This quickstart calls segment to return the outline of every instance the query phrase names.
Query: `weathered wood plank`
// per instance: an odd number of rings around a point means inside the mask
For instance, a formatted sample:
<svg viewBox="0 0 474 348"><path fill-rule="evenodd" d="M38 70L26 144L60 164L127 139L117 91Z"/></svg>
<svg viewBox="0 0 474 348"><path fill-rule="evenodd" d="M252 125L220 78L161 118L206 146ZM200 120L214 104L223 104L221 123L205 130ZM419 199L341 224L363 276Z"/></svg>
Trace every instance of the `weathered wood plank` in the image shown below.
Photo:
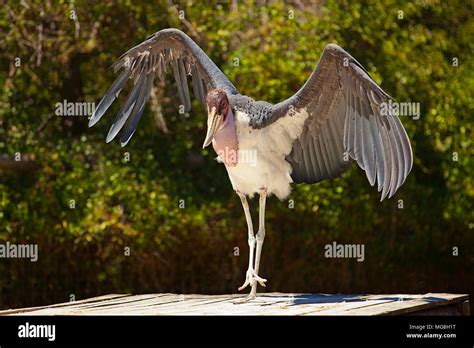
<svg viewBox="0 0 474 348"><path fill-rule="evenodd" d="M363 308L352 313L346 313L351 315L402 315L418 311L424 311L433 308L461 302L467 299L468 295L462 296L450 294L427 294L425 295L399 295L402 300L395 300L385 304L381 304L369 307Z"/></svg>
<svg viewBox="0 0 474 348"><path fill-rule="evenodd" d="M28 307L16 309L11 309L0 311L0 315L14 314L19 313L24 313L32 311L37 311L46 308L68 307L78 304L95 302L108 301L106 300L122 297L126 297L131 295L129 294L111 294L109 295L105 295L86 299L82 300L73 301L50 305L34 307Z"/></svg>
<svg viewBox="0 0 474 348"><path fill-rule="evenodd" d="M422 295L404 294L345 295L341 294L299 294L267 293L259 295L255 300L243 303L235 303L245 298L243 294L215 295L208 295L190 294L182 295L166 293L167 294L117 295L109 295L78 301L38 307L0 311L0 315L218 315L370 315L388 315L429 314L431 310L435 313L469 313L469 295L449 294L426 294Z"/></svg>

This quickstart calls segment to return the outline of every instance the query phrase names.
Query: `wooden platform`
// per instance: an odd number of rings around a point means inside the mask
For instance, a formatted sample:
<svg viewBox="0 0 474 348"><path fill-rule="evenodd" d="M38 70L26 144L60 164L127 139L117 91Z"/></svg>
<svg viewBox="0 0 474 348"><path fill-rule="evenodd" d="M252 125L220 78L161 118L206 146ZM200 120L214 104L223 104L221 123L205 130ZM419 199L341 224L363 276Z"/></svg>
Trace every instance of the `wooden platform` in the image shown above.
<svg viewBox="0 0 474 348"><path fill-rule="evenodd" d="M391 294L369 295L294 294L272 293L261 294L253 301L241 304L233 303L246 297L242 295L181 295L167 294L134 295L120 294L109 295L82 300L40 307L7 310L0 311L0 315L469 315L469 296L461 294L431 293L423 295Z"/></svg>

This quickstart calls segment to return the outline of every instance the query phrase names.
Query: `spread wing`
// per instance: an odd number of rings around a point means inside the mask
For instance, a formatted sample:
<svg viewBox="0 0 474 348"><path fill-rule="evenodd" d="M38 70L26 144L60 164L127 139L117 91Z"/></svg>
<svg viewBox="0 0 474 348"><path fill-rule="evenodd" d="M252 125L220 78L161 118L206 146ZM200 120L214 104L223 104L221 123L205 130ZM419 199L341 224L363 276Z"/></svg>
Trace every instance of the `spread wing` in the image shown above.
<svg viewBox="0 0 474 348"><path fill-rule="evenodd" d="M382 191L381 200L388 196L390 198L404 182L412 167L412 149L406 132L391 104L392 98L379 87L357 61L339 46L330 43L325 49L315 70L301 89L294 95L285 101L273 106L272 112L255 122L252 126L259 128L270 124L281 117L290 117L296 113L306 112L308 115L300 135L294 140L291 152L286 158L292 167L292 180L297 183L315 183L325 179L339 176L354 159L365 172L368 180L372 187L377 181L378 191Z"/></svg>
<svg viewBox="0 0 474 348"><path fill-rule="evenodd" d="M195 97L204 103L207 91L214 88L222 88L230 95L236 94L237 90L222 72L195 42L184 33L176 29L165 29L154 34L142 43L123 54L114 65L114 71L123 70L120 75L105 94L96 109L89 122L90 127L97 123L120 93L128 80L133 80L133 87L122 106L115 119L107 136L107 142L111 142L123 127L124 129L120 140L123 147L127 144L133 135L144 111L146 102L148 98L156 76L163 80L167 67L171 65L181 101L186 112L191 109L190 91L188 86L187 75L191 75L193 88Z"/></svg>

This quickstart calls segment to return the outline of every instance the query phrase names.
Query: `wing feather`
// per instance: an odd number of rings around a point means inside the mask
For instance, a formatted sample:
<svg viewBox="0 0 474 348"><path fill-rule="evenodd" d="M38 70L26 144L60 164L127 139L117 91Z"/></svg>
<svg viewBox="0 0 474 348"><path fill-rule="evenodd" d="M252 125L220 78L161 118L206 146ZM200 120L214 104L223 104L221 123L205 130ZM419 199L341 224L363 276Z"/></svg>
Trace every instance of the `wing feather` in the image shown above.
<svg viewBox="0 0 474 348"><path fill-rule="evenodd" d="M222 72L195 42L184 33L176 29L165 29L156 33L143 42L124 53L113 66L115 72L124 69L122 73L105 94L91 118L89 122L89 126L96 124L105 113L123 88L128 79L133 80L133 88L116 117L107 137L107 143L115 138L126 123L125 131L121 138L121 142L123 146L128 143L136 130L137 125L144 111L146 102L152 88L155 74L163 81L167 68L171 64L181 103L187 113L191 108L191 100L187 76L192 74L194 95L200 101L204 103L208 90L214 88L222 88L230 95L237 95L238 91Z"/></svg>
<svg viewBox="0 0 474 348"><path fill-rule="evenodd" d="M110 129L105 142L110 142L117 134L122 128L137 102L137 98L145 83L146 75L140 75L140 77L124 103L118 113Z"/></svg>
<svg viewBox="0 0 474 348"><path fill-rule="evenodd" d="M98 105L96 109L89 122L89 126L92 126L97 123L120 93L128 79L130 75L130 70L125 70L115 81L108 90Z"/></svg>
<svg viewBox="0 0 474 348"><path fill-rule="evenodd" d="M300 134L294 141L292 151L286 158L292 167L291 176L295 182L315 183L325 179L338 176L347 168L351 161L344 161L345 153L364 170L370 185L376 184L382 200L387 197L391 198L406 179L412 167L412 151L408 137L398 116L390 108L388 115L382 115L382 106L389 103L392 98L375 83L361 64L341 48L331 43L325 49L313 73L303 86L296 94L284 101L273 106L270 112L261 117L254 118L250 124L255 128L266 127L282 117L288 117L290 108L297 112L303 109L309 114Z"/></svg>
<svg viewBox="0 0 474 348"><path fill-rule="evenodd" d="M150 92L153 86L154 75L150 74L147 78L146 84L144 86L140 96L135 105L131 115L129 118L125 127L125 130L121 137L120 141L122 146L126 146L135 132L138 124L143 114L147 100L150 96Z"/></svg>

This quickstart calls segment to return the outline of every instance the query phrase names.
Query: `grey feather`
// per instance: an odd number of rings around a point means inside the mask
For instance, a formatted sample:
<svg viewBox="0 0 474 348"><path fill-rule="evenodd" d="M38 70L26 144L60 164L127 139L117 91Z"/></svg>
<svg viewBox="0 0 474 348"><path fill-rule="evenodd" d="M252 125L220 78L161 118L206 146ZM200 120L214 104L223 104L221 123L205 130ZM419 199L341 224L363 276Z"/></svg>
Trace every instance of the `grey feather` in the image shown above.
<svg viewBox="0 0 474 348"><path fill-rule="evenodd" d="M309 151L311 151L314 155L314 175L317 177L325 177L326 174L323 172L323 168L321 168L321 162L318 157L318 155L320 152L319 148L320 148L318 143L319 139L317 138L311 137L309 147Z"/></svg>
<svg viewBox="0 0 474 348"><path fill-rule="evenodd" d="M388 137L388 133L385 125L382 120L378 117L378 126L379 130L382 140L383 153L384 171L384 180L382 183L382 188L381 201L387 196L391 180L391 152L390 141Z"/></svg>
<svg viewBox="0 0 474 348"><path fill-rule="evenodd" d="M174 60L170 63L172 64L172 68L175 80L178 90L178 92L180 99L182 105L185 105L185 103L184 88L182 84L181 74L177 60Z"/></svg>
<svg viewBox="0 0 474 348"><path fill-rule="evenodd" d="M376 106L371 104L371 107L373 112L373 116L370 121L370 128L372 140L374 145L375 153L375 163L377 188L380 193L383 187L384 176L385 178L384 169L384 153L380 131L378 127L377 120L377 113Z"/></svg>
<svg viewBox="0 0 474 348"><path fill-rule="evenodd" d="M317 142L320 157L319 162L321 164L320 168L324 178L329 178L331 177L330 164L326 149L324 143L323 139L320 137L316 139L316 144ZM303 151L303 155L305 153L304 149Z"/></svg>
<svg viewBox="0 0 474 348"><path fill-rule="evenodd" d="M371 186L374 186L376 177L375 170L376 172L375 161L375 151L374 144L371 132L371 125L370 123L374 116L372 115L369 102L367 96L363 92L360 99L363 116L362 117L363 141L363 153L364 167L366 174L368 180Z"/></svg>
<svg viewBox="0 0 474 348"><path fill-rule="evenodd" d="M304 168L306 176L307 177L311 177L313 174L313 164L311 160L311 150L302 152L304 162Z"/></svg>
<svg viewBox="0 0 474 348"><path fill-rule="evenodd" d="M349 153L349 155L350 153L355 160L355 146L356 130L355 125L357 114L356 115L355 99L354 94L350 92L350 103L348 107L349 107L349 119L345 122L348 122L349 132L348 147Z"/></svg>
<svg viewBox="0 0 474 348"><path fill-rule="evenodd" d="M88 127L91 127L97 123L105 113L110 106L117 97L123 88L130 75L130 70L125 70L115 81L107 91L95 110L89 121Z"/></svg>
<svg viewBox="0 0 474 348"><path fill-rule="evenodd" d="M318 161L317 160L315 148L313 143L313 146L308 149L309 150L304 153L309 153L310 161L310 165L306 167L308 167L308 177L310 177L316 175L317 169L317 165ZM315 140L312 138L311 138L311 140Z"/></svg>
<svg viewBox="0 0 474 348"><path fill-rule="evenodd" d="M397 117L395 117L394 120L399 132L400 136L400 142L403 148L405 166L404 167L404 178L402 181L402 185L412 168L413 163L412 150L406 131L401 123L400 119Z"/></svg>
<svg viewBox="0 0 474 348"><path fill-rule="evenodd" d="M325 127L324 135L323 133L319 138L323 144L325 148L327 155L328 161L329 159L330 168L328 168L330 172L331 177L335 175L339 166L338 163L338 157L336 153L337 149L335 142L332 138L329 129L329 127Z"/></svg>
<svg viewBox="0 0 474 348"><path fill-rule="evenodd" d="M398 153L397 146L394 135L393 131L391 131L387 133L389 133L391 152L390 151L391 159L391 179L389 184L389 188L388 197L390 198L394 194L397 189L398 175L399 171L397 157L398 159Z"/></svg>
<svg viewBox="0 0 474 348"><path fill-rule="evenodd" d="M335 156L335 163L337 163L340 158L337 157L341 155L344 153L343 143L343 139L340 131L339 130L340 119L343 119L343 115L341 114L340 114L335 118L334 122L327 122L327 127L329 131L330 138L335 150L333 155ZM338 165L336 164L336 168Z"/></svg>
<svg viewBox="0 0 474 348"><path fill-rule="evenodd" d="M387 116L388 120L391 125L391 129L390 133L392 141L391 143L392 149L393 159L393 168L394 176L392 177L391 188L389 198L393 196L403 180L404 172L405 172L404 165L404 160L403 149L400 141L397 141L397 139L401 138L394 120L396 116L394 113L393 115Z"/></svg>
<svg viewBox="0 0 474 348"><path fill-rule="evenodd" d="M355 159L360 168L364 170L363 157L362 153L363 147L363 140L362 136L363 132L362 127L362 117L360 109L359 97L355 97L355 106L354 111L355 109L354 127L355 131L354 132L354 150Z"/></svg>
<svg viewBox="0 0 474 348"><path fill-rule="evenodd" d="M107 143L111 141L116 136L123 126L133 109L136 104L138 94L139 94L143 87L146 79L146 75L141 75L137 83L129 95L119 111L110 129L106 139Z"/></svg>
<svg viewBox="0 0 474 348"><path fill-rule="evenodd" d="M202 85L202 80L199 73L197 68L193 66L192 71L192 78L193 90L196 97L202 103L206 102L205 101L205 97Z"/></svg>
<svg viewBox="0 0 474 348"><path fill-rule="evenodd" d="M153 85L154 76L151 73L149 77L148 77L142 93L140 95L135 106L125 128L125 130L121 137L120 141L122 147L126 146L135 132L139 122L144 112L146 103Z"/></svg>
<svg viewBox="0 0 474 348"><path fill-rule="evenodd" d="M187 74L184 61L183 59L179 59L178 62L179 69L180 73L182 90L183 90L184 100L183 102L184 106L184 111L188 113L191 109L191 102L189 93L189 89L187 81Z"/></svg>

